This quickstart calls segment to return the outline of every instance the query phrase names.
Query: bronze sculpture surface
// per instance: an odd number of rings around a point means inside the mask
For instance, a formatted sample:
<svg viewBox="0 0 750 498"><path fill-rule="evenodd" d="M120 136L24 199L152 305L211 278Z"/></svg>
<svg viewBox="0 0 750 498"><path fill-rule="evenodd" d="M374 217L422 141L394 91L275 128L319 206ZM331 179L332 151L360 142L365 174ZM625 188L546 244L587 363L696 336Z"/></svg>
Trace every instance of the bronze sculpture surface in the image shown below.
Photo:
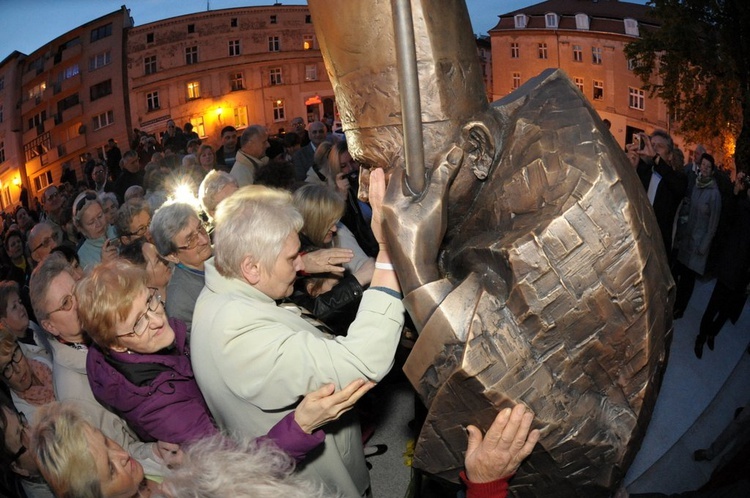
<svg viewBox="0 0 750 498"><path fill-rule="evenodd" d="M491 107L485 101L473 37L464 2L445 0L411 0L427 173L424 192L412 193L404 179L403 144L393 21L390 1L309 0L321 49L336 95L350 150L358 160L391 171L386 211L389 244L410 313L421 335L403 369L430 411L416 448L414 466L432 474L456 481L467 439L462 428L470 423L486 428L500 408L523 402L533 410L543 438L510 484L515 496L606 496L622 479L639 446L652 411L668 349L673 286L655 219L637 178L621 150L588 102L561 71L547 71Z"/></svg>

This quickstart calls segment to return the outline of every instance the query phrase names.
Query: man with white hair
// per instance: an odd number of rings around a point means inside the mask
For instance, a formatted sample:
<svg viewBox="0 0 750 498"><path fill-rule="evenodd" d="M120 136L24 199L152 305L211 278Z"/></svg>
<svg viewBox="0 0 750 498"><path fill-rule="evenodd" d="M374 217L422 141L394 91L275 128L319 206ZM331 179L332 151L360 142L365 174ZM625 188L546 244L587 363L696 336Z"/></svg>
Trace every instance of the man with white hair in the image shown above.
<svg viewBox="0 0 750 498"><path fill-rule="evenodd" d="M315 153L319 145L325 141L326 137L326 125L320 121L314 121L307 126L310 143L302 147L293 154L293 162L295 166L295 176L298 181L304 181L307 175L308 170L313 166Z"/></svg>
<svg viewBox="0 0 750 498"><path fill-rule="evenodd" d="M399 285L383 242L370 288L363 295L358 314L345 337L333 337L320 330L302 309L278 306L277 301L291 295L298 270L304 270L298 233L303 223L287 192L254 185L240 190L220 203L216 214L215 257L205 263L205 286L195 306L191 339L192 361L196 379L218 424L227 431L253 437L263 434L296 406L302 394L325 383L333 382L340 388L355 379L364 377L377 382L385 376L392 366L404 318ZM301 468L302 475L324 483L330 492L338 492L347 497L368 496L369 476L365 463L359 424L355 417L346 415L326 429L326 442L321 452L309 456ZM379 211L375 206L373 228L376 237L381 236Z"/></svg>

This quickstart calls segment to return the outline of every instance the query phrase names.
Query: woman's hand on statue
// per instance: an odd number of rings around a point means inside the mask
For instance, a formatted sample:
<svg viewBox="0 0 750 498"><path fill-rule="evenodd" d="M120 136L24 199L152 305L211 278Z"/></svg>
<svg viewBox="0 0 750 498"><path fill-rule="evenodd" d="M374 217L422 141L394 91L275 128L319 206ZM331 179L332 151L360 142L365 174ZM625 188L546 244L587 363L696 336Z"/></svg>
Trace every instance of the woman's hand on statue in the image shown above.
<svg viewBox="0 0 750 498"><path fill-rule="evenodd" d="M329 273L343 275L344 269L342 265L351 261L354 255L352 250L340 248L333 248L329 249L320 249L303 254L302 258L306 273L310 274Z"/></svg>
<svg viewBox="0 0 750 498"><path fill-rule="evenodd" d="M294 419L304 432L310 434L315 430L329 422L337 419L344 413L351 409L362 396L377 384L361 379L356 379L339 391L335 392L335 385L331 383L327 384L305 396L294 411Z"/></svg>

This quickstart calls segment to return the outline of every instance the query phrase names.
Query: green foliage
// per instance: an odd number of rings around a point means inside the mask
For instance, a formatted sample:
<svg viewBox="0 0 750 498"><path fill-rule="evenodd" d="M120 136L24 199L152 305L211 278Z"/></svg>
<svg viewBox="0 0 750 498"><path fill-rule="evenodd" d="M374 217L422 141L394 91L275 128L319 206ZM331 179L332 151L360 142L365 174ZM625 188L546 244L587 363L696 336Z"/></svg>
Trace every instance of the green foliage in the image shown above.
<svg viewBox="0 0 750 498"><path fill-rule="evenodd" d="M680 133L692 142L730 144L725 152L731 154L732 144L736 139L736 163L745 169L750 165L750 36L747 29L750 24L750 3L745 0L652 0L649 4L653 9L653 15L662 26L656 30L641 30L641 38L626 46L626 55L637 62L635 73L640 77L649 93L664 100L677 120L676 124Z"/></svg>

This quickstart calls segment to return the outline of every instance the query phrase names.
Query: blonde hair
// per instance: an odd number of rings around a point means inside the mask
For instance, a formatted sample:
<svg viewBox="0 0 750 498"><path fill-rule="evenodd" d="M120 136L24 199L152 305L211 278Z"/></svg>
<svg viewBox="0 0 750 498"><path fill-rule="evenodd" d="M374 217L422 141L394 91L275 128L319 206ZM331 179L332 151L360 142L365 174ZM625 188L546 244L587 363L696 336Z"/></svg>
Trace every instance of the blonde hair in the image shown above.
<svg viewBox="0 0 750 498"><path fill-rule="evenodd" d="M317 247L324 247L324 239L330 227L342 217L345 211L345 203L337 194L324 185L312 184L307 184L294 191L293 200L295 206L302 216L304 223L301 232Z"/></svg>
<svg viewBox="0 0 750 498"><path fill-rule="evenodd" d="M118 323L125 321L132 308L134 300L147 284L147 274L145 270L125 260L119 258L113 261L102 263L94 267L90 274L82 279L77 285L75 293L78 304L78 312L82 327L97 344L104 348L110 348L117 343L117 334L116 327Z"/></svg>
<svg viewBox="0 0 750 498"><path fill-rule="evenodd" d="M94 459L89 450L86 429L91 427L77 410L70 405L59 403L50 403L37 409L35 422L31 434L31 450L40 471L58 498L102 498L103 496Z"/></svg>
<svg viewBox="0 0 750 498"><path fill-rule="evenodd" d="M256 263L267 269L272 268L283 247L284 242L291 232L297 233L303 225L302 217L292 204L290 192L257 185L249 185L242 188L219 204L215 217L214 243L215 265L220 274L227 277L243 278L241 270L242 261L248 256Z"/></svg>

